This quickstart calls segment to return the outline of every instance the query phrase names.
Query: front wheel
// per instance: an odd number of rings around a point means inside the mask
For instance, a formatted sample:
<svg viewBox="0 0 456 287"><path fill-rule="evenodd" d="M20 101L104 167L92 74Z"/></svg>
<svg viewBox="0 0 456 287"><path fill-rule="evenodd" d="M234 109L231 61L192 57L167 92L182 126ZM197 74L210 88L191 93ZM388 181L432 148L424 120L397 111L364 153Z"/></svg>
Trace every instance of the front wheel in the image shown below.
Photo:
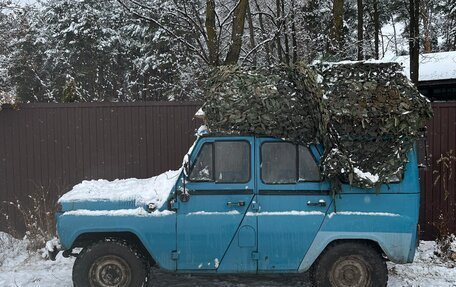
<svg viewBox="0 0 456 287"><path fill-rule="evenodd" d="M315 286L320 287L326 286L339 287L383 287L387 285L388 277L386 263L379 252L367 244L351 242L344 242L329 247L315 263L311 271L311 277Z"/></svg>
<svg viewBox="0 0 456 287"><path fill-rule="evenodd" d="M125 243L116 241L102 241L85 248L79 255L74 264L72 273L73 281L75 287L139 287L143 286L147 280L148 268L148 264L134 248Z"/></svg>

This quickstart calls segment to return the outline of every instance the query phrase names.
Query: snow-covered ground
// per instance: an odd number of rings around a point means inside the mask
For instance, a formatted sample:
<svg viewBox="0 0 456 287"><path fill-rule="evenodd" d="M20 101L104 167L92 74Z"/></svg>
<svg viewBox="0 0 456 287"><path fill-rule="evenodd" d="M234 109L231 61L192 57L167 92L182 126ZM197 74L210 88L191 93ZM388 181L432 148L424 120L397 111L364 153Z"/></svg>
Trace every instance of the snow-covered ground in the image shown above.
<svg viewBox="0 0 456 287"><path fill-rule="evenodd" d="M27 241L13 239L9 235L0 232L0 287L72 287L71 274L74 259L66 259L59 256L55 262L42 259L38 252L30 254L27 250ZM420 244L415 259L415 263L403 265L388 263L390 279L388 286L424 286L443 287L456 286L456 262L442 262L434 253L436 246L435 242L425 241ZM263 286L273 287L278 286L311 286L307 282L307 275L293 276L269 276L255 277L251 276L245 277L226 276L218 277L181 275L167 274L154 269L152 280L152 286L182 286L196 286L205 287L214 286L218 287Z"/></svg>

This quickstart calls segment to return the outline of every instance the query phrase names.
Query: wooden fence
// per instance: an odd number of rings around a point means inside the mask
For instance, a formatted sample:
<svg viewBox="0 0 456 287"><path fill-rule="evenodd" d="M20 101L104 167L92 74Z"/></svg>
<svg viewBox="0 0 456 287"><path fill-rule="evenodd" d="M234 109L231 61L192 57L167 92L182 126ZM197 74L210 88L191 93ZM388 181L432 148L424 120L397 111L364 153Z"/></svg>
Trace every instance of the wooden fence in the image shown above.
<svg viewBox="0 0 456 287"><path fill-rule="evenodd" d="M184 154L194 139L194 130L201 124L192 118L200 104L194 103L147 102L143 103L22 104L18 110L6 109L0 110L0 213L9 214L9 223L20 232L24 231L23 220L15 208L1 203L18 199L23 202L22 208L32 208L27 196L48 191L50 201L55 200L59 194L70 189L74 185L85 179L93 179L102 178L109 179L134 177L141 178L149 177L170 169L178 168ZM439 226L448 228L451 232L456 233L456 199L455 195L456 171L451 176L447 174L444 181L444 169L442 164L437 164L438 159L451 150L456 151L456 103L433 103L435 114L428 127L427 137L420 147L421 162L428 165L420 171L422 190L422 201L420 213L420 220L423 238L429 239L435 237L438 233ZM6 221L0 217L0 230L6 230Z"/></svg>

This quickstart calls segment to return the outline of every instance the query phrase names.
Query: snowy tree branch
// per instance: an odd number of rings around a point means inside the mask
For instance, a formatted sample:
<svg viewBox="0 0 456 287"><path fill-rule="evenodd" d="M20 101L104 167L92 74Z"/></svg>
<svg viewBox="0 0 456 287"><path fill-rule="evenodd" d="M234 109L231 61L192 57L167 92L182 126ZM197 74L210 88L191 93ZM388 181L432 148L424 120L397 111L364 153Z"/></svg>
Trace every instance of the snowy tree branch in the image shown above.
<svg viewBox="0 0 456 287"><path fill-rule="evenodd" d="M202 60L208 64L209 62L207 58L199 49L181 37L176 34L171 30L166 27L157 20L150 17L145 16L133 10L121 0L117 0L117 2L121 4L123 8L131 14L140 19L153 23L158 26L178 41L185 45L188 48L193 52L197 54ZM145 5L140 4L143 8L149 9L148 6L143 6ZM129 0L134 4L138 3L137 2L133 0Z"/></svg>

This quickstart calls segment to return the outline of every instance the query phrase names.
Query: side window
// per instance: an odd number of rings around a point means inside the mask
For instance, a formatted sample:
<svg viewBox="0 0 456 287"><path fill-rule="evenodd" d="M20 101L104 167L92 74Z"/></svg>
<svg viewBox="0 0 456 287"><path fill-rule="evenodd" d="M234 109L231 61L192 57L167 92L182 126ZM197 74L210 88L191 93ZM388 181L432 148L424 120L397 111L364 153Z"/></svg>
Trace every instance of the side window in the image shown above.
<svg viewBox="0 0 456 287"><path fill-rule="evenodd" d="M313 156L308 148L304 146L299 146L299 181L320 181L320 173L319 168L316 163L313 157Z"/></svg>
<svg viewBox="0 0 456 287"><path fill-rule="evenodd" d="M297 146L291 143L283 142L266 142L261 147L261 177L264 183L271 184L286 184L295 183L299 181L320 181L320 173L319 168L314 159L309 149L304 146Z"/></svg>
<svg viewBox="0 0 456 287"><path fill-rule="evenodd" d="M262 179L265 183L272 184L295 183L297 174L296 153L296 146L290 143L276 142L271 142L265 143L261 146L261 157L262 161L261 166L261 175Z"/></svg>
<svg viewBox="0 0 456 287"><path fill-rule="evenodd" d="M244 183L249 181L250 177L250 143L243 141L224 141L215 143L215 181L222 183Z"/></svg>
<svg viewBox="0 0 456 287"><path fill-rule="evenodd" d="M243 141L219 141L221 142L209 143L205 143L202 147L191 172L190 171L189 181L207 181L221 183L244 183L250 181L250 143Z"/></svg>
<svg viewBox="0 0 456 287"><path fill-rule="evenodd" d="M213 143L205 143L202 147L189 176L189 181L213 181L214 176L213 175Z"/></svg>

